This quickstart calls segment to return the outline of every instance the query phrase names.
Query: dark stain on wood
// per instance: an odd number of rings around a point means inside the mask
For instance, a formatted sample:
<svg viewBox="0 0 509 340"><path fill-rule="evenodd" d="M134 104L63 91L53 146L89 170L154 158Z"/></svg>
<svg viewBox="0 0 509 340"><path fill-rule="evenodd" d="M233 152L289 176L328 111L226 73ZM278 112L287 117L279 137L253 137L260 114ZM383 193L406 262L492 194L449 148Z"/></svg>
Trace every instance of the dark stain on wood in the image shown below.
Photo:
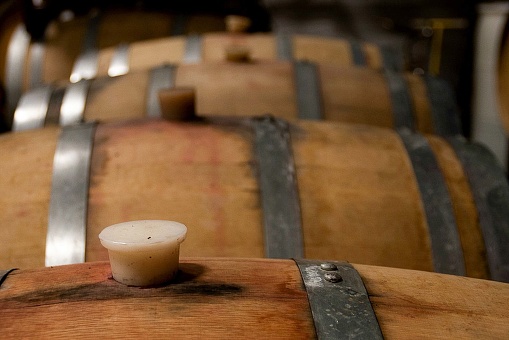
<svg viewBox="0 0 509 340"><path fill-rule="evenodd" d="M105 277L103 281L85 284L65 285L44 286L40 289L36 289L6 298L0 298L0 307L7 308L29 307L83 301L99 301L120 299L157 298L164 298L180 300L184 299L190 303L208 303L206 297L239 297L246 289L241 285L224 282L199 280L199 276L205 271L202 266L191 264L183 264L175 280L165 285L154 287L130 287L114 281L111 276Z"/></svg>

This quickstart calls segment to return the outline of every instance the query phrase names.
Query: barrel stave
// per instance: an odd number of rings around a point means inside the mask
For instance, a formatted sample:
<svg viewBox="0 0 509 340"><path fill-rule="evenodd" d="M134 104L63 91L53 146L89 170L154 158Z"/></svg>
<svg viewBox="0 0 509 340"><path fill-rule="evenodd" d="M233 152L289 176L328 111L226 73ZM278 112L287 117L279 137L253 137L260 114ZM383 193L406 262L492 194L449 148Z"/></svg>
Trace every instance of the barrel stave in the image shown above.
<svg viewBox="0 0 509 340"><path fill-rule="evenodd" d="M363 68L344 68L333 67L329 65L320 65L319 72L325 117L327 120L341 121L346 123L367 124L391 128L394 126L393 109L386 81L384 77L383 73L376 72Z"/></svg>
<svg viewBox="0 0 509 340"><path fill-rule="evenodd" d="M372 305L385 338L391 339L410 338L448 339L452 338L475 339L481 338L504 339L508 333L506 321L508 317L506 307L509 302L509 296L505 296L509 286L503 283L455 276L404 270L393 268L386 268L356 265L369 294Z"/></svg>
<svg viewBox="0 0 509 340"><path fill-rule="evenodd" d="M250 141L237 128L232 131L212 126L187 124L181 125L160 123L156 121L142 124L115 124L98 128L92 165L87 241L87 261L102 260L108 258L96 235L106 226L121 221L149 218L167 219L181 221L188 226L191 237L187 238L189 253L183 249L183 255L210 256L264 257L258 185L252 169L252 147ZM147 157L147 149L153 156Z"/></svg>
<svg viewBox="0 0 509 340"><path fill-rule="evenodd" d="M30 268L44 266L45 248L48 221L49 199L54 154L58 135L60 129L54 127L31 133L6 134L0 135L1 154L5 156L6 161L0 163L0 170L2 174L0 181L3 194L1 198L0 213L2 217L0 231L0 243L2 251L2 265L6 259L10 266ZM7 162L7 155L15 155L15 157L9 157Z"/></svg>
<svg viewBox="0 0 509 340"><path fill-rule="evenodd" d="M462 165L451 146L434 136L428 135L427 138L438 162L442 173L446 181L454 211L463 250L467 275L468 276L479 278L489 278L489 268L487 267L485 243L482 235L480 223L471 187Z"/></svg>
<svg viewBox="0 0 509 340"><path fill-rule="evenodd" d="M139 42L130 46L129 50L130 70L134 72L146 70L154 67L158 65L171 64L176 64L180 63L184 56L186 43L185 39L177 38L173 38L169 41L161 38L148 41ZM104 54L99 54L100 65L105 65L98 69L98 76L106 76L115 47L104 50Z"/></svg>
<svg viewBox="0 0 509 340"><path fill-rule="evenodd" d="M425 270L432 270L429 239L426 221L412 167L405 150L397 135L392 130L366 128L365 126L327 125L316 123L306 123L306 134L292 138L297 169L298 183L301 200L305 240L306 256L310 258L325 258L329 257L344 258L356 263L367 263L368 257L375 256L379 265L384 265Z"/></svg>
<svg viewBox="0 0 509 340"><path fill-rule="evenodd" d="M429 95L426 87L426 83L424 82L422 77L411 74L405 74L405 79L408 85L408 90L411 96L414 113L414 126L415 130L425 134L431 134L435 133L434 123L431 110Z"/></svg>
<svg viewBox="0 0 509 340"><path fill-rule="evenodd" d="M103 78L92 81L87 94L86 102L83 114L85 121L100 121L104 122L111 121L120 121L141 118L146 115L146 104L148 100L148 93L149 73L140 73L138 74L131 74L124 77L112 78Z"/></svg>
<svg viewBox="0 0 509 340"><path fill-rule="evenodd" d="M197 113L206 116L220 115L237 116L247 116L271 114L283 119L295 119L297 111L295 89L293 74L293 67L291 63L262 63L254 65L238 65L226 63L221 64L184 66L178 67L175 86L190 87L196 88L197 100Z"/></svg>

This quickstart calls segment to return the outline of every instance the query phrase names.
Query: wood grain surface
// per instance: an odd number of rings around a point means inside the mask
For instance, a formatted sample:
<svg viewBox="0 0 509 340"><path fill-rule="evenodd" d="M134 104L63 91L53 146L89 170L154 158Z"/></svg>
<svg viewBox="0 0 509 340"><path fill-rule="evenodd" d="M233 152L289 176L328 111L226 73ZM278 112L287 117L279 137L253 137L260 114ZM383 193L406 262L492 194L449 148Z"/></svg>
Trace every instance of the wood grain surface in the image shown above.
<svg viewBox="0 0 509 340"><path fill-rule="evenodd" d="M108 262L99 262L32 270L19 270L11 273L0 288L0 320L3 338L29 338L35 336L46 338L134 337L165 338L246 338L309 339L315 337L313 322L306 293L294 261L288 260L202 258L183 258L179 275L174 282L164 286L143 289L125 286L113 280ZM505 339L509 331L507 306L509 302L509 284L423 272L361 265L354 265L363 280L384 337L390 339Z"/></svg>

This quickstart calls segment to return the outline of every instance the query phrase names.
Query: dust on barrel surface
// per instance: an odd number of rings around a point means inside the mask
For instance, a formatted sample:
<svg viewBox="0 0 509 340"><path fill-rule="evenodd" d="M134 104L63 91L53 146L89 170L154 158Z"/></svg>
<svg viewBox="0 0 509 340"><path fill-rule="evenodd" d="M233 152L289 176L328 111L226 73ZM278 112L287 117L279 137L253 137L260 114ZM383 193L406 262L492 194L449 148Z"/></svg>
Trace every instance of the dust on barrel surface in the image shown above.
<svg viewBox="0 0 509 340"><path fill-rule="evenodd" d="M29 97L41 90L46 94L37 107L45 111L35 115L25 110L27 117L38 117L38 123L28 124L40 126L62 118L68 95L77 91L76 107L83 107L78 118L86 121L99 120L104 121L153 116L161 116L162 93L181 87L195 88L196 94L196 109L198 115L219 115L248 116L269 113L285 119L322 119L395 128L405 127L418 131L443 135L454 135L460 133L457 108L451 89L444 81L438 78L417 76L409 73L385 73L359 67L342 67L335 65L304 62L260 62L249 63L222 62L188 65L169 65L142 72L135 72L113 78L103 78L49 90L45 88L35 89L24 96ZM15 112L13 130L19 130L17 121L26 122L21 112L25 102L23 97L18 105L19 115Z"/></svg>
<svg viewBox="0 0 509 340"><path fill-rule="evenodd" d="M96 237L105 226L129 220L150 219L178 220L184 223L190 230L182 256L274 257L343 258L353 262L460 274L506 281L507 255L502 245L508 237L507 211L490 210L491 204L507 202L507 182L484 182L474 187L472 178L464 168L471 157L469 149L462 151L464 142L449 144L440 138L401 133L386 129L357 125L317 122L286 123L267 118L246 120L222 119L195 123L173 123L157 120L99 124L89 137L93 147L90 157L90 168L79 169L80 178L88 175L90 184L85 183L83 200L66 209L67 196L54 197L53 186L55 149L77 128L53 128L0 135L3 156L1 186L5 189L0 210L3 217L0 240L4 257L0 260L3 267L37 267L45 264L46 238L53 228L48 221L54 218L49 212L56 208L60 213L83 206L77 213L85 215L81 233L88 261L103 260L108 256ZM478 161L481 171L493 169L489 156ZM480 180L504 176L487 172ZM414 154L421 146L425 155ZM474 173L477 161L470 161Z"/></svg>
<svg viewBox="0 0 509 340"><path fill-rule="evenodd" d="M98 262L32 270L17 270L10 273L0 287L0 303L2 319L2 334L5 339L30 337L36 334L46 337L69 335L88 337L93 334L100 336L119 336L165 338L169 335L178 338L216 337L309 339L317 337L316 319L347 306L332 325L339 332L337 338L365 335L372 340L375 336L367 336L369 328L378 327L385 339L416 338L445 339L504 339L509 332L507 306L509 302L509 285L504 283L432 273L353 264L351 268L360 276L360 284L365 286L365 292L356 288L347 288L351 283L345 274L345 268L340 266L338 271L343 277L343 282L326 283L318 261L315 285L329 287L329 303L321 307L310 306L311 292L295 262L287 260L187 258L181 260L179 277L173 282L162 286L142 289L123 285L112 279L109 262ZM363 308L373 310L376 318L374 324L366 323L367 313L357 313L352 299L367 301ZM344 315L348 316L348 323L355 327L338 328Z"/></svg>

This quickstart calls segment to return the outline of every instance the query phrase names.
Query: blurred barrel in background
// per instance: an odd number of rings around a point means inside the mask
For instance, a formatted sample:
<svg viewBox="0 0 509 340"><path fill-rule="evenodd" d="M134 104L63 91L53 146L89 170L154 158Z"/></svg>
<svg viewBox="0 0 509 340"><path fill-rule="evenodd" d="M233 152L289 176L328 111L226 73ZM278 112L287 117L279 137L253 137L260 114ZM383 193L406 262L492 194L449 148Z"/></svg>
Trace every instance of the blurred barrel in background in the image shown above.
<svg viewBox="0 0 509 340"><path fill-rule="evenodd" d="M375 44L335 38L330 38L308 35L294 35L262 33L245 34L209 33L198 36L187 36L163 38L154 40L134 43L130 45L105 49L100 51L98 75L107 75L110 68L121 48L125 48L126 69L135 71L146 69L166 63L190 63L214 61L224 61L232 54L238 51L245 53L245 58L250 61L285 60L302 60L341 66L362 66L380 70L403 71L403 61L397 59L391 50Z"/></svg>
<svg viewBox="0 0 509 340"><path fill-rule="evenodd" d="M183 256L274 257L342 258L352 262L441 272L507 281L508 252L504 246L509 238L509 188L502 172L486 150L456 139L445 140L440 138L365 126L318 122L303 122L290 125L270 118L241 120L231 118L191 123L173 123L157 120L81 126L64 128L51 128L0 135L2 161L0 183L5 192L0 207L4 225L0 230L0 243L5 255L0 263L2 267L37 267L46 264L59 264L62 259L46 258L52 248L63 250L63 259L69 259L68 251L78 256L72 262L104 260L108 257L97 236L104 227L118 222L142 219L168 219L184 222L190 228Z"/></svg>
<svg viewBox="0 0 509 340"><path fill-rule="evenodd" d="M108 11L114 9L119 9L134 12L152 12L171 13L182 16L205 15L205 22L210 16L223 17L230 15L235 15L249 18L250 23L248 31L266 31L270 29L270 18L265 6L262 6L258 0L175 0L170 2L155 0L78 0L71 2L64 0L46 0L42 1L17 1L22 4L22 9L27 30L33 38L37 40L44 36L47 26L64 12L69 11L78 15L86 14L93 10ZM187 32L181 30L179 34Z"/></svg>
<svg viewBox="0 0 509 340"><path fill-rule="evenodd" d="M223 62L187 65L170 65L144 72L131 73L123 76L85 81L63 87L42 87L27 92L19 103L12 120L13 130L41 127L50 122L68 123L97 120L106 121L146 117L155 117L165 115L159 98L176 88L187 87L196 90L196 109L199 116L217 115L250 116L268 113L284 119L322 119L395 128L407 128L423 132L447 136L461 133L453 92L443 80L429 76L420 76L409 73L380 72L366 68L343 67L305 62L270 62L236 63Z"/></svg>
<svg viewBox="0 0 509 340"><path fill-rule="evenodd" d="M196 28L188 30L190 34L156 39L146 39L169 36L171 16L163 13L138 13L127 12L110 14L113 18L103 18L105 29L97 31L98 37L106 37L98 40L96 49L92 48L84 49L79 47L80 38L63 37L72 33L84 35L84 32L74 32L68 28L56 28L58 37L46 39L44 50L38 58L27 61L29 70L26 75L38 78L39 83L50 83L62 80L76 82L83 78L90 79L99 76L115 76L132 71L145 70L167 63L177 64L225 60L235 53L244 53L246 59L255 61L280 60L305 60L343 66L365 66L376 69L402 70L402 64L391 51L371 43L362 43L349 40L306 36L279 35L259 33L246 34L236 33L191 34L224 30L224 20L218 20L217 25L207 25L207 21L197 20ZM80 72L80 64L88 58L91 62L90 72ZM77 19L69 22L83 30L87 27ZM62 42L76 42L75 46L62 46ZM129 27L119 32L103 32L114 28L119 31L123 27ZM144 26L153 21L148 28L136 27L135 23ZM122 24L118 21L130 21L130 25ZM33 68L34 64L41 64L40 68ZM94 54L90 55L90 49L94 49ZM36 85L33 81L29 86ZM158 28L158 18L161 23ZM199 23L203 26L200 31Z"/></svg>
<svg viewBox="0 0 509 340"><path fill-rule="evenodd" d="M447 80L458 95L457 99L461 114L462 128L466 137L470 137L471 120L473 33L476 22L475 6L478 2L425 0L398 1L390 0L353 1L343 0L332 1L314 0L302 1L296 0L261 0L272 16L272 27L275 33L316 34L325 36L346 37L392 47L404 57L407 71L432 74ZM493 35L486 37L485 41L493 39Z"/></svg>

